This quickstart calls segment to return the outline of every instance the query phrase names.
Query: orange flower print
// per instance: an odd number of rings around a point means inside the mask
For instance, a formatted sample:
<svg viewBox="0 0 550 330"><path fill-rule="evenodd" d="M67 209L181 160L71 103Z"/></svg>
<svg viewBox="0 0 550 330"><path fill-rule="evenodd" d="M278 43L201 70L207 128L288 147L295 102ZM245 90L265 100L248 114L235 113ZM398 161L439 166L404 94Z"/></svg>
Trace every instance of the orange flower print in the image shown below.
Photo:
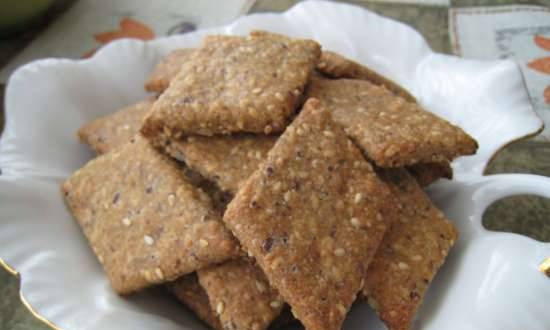
<svg viewBox="0 0 550 330"><path fill-rule="evenodd" d="M120 29L118 30L99 33L94 35L95 40L101 44L104 45L116 39L129 38L144 40L152 40L155 36L154 31L146 25L136 20L129 18L124 18L119 22ZM89 57L93 55L97 49L95 49L84 53L83 58Z"/></svg>
<svg viewBox="0 0 550 330"><path fill-rule="evenodd" d="M542 73L546 74L550 74L550 57L544 57L542 58L536 59L532 61L527 64L530 68Z"/></svg>
<svg viewBox="0 0 550 330"><path fill-rule="evenodd" d="M550 75L550 56L542 57L531 61L527 63L528 67L532 69L541 73ZM540 48L545 50L550 51L550 39L539 35L534 35L534 43ZM550 104L550 86L547 86L543 92L544 100L546 104Z"/></svg>

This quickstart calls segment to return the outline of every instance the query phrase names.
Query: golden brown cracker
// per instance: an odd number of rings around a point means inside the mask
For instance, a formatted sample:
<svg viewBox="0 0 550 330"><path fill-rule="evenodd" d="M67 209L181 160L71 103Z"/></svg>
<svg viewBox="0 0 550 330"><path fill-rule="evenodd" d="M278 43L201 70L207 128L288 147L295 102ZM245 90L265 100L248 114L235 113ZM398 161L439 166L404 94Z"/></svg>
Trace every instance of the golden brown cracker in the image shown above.
<svg viewBox="0 0 550 330"><path fill-rule="evenodd" d="M194 187L186 180L177 164L168 157L159 153L138 135L135 140L119 149L92 160L66 180L62 187L66 201L107 274L115 290L121 294L127 294L152 285L172 280L202 267L234 257L238 254L238 244L221 223L219 213L214 210L210 198L201 190Z"/></svg>
<svg viewBox="0 0 550 330"><path fill-rule="evenodd" d="M281 312L284 303L275 290L271 288L263 272L252 261L244 259L236 259L205 268L197 272L200 283L209 297L210 305L220 319L221 324L224 329L240 329L265 330Z"/></svg>
<svg viewBox="0 0 550 330"><path fill-rule="evenodd" d="M146 91L161 93L169 86L170 82L177 74L180 71L182 64L189 60L194 49L175 49L162 58L150 75L144 86Z"/></svg>
<svg viewBox="0 0 550 330"><path fill-rule="evenodd" d="M183 161L192 169L211 181L216 182L220 189L235 194L238 190L240 186L253 172L265 158L268 152L275 143L278 136L264 135L239 134L230 136L215 136L211 137L197 136L191 136L181 140L173 141L170 145L165 148L169 154L179 160Z"/></svg>
<svg viewBox="0 0 550 330"><path fill-rule="evenodd" d="M334 121L343 126L346 132L376 165L382 167L399 167L412 165L418 163L437 162L451 160L457 156L473 154L477 149L477 142L460 128L423 109L418 104L407 102L402 98L394 95L385 88L374 85L368 81L343 79L334 80L318 78L313 78L309 85L308 96L318 98L326 108L330 110Z"/></svg>
<svg viewBox="0 0 550 330"><path fill-rule="evenodd" d="M256 260L268 278L270 283L291 307L294 315L310 330L339 329L348 310L362 286L362 281L367 267L382 238L387 226L386 209L391 203L389 190L379 179L359 151L339 127L331 121L329 112L320 107L318 100L310 99L302 111L269 152L267 158L240 189L226 210L224 221L237 237L243 246Z"/></svg>
<svg viewBox="0 0 550 330"><path fill-rule="evenodd" d="M107 115L85 124L79 129L78 134L80 140L86 143L98 154L103 154L119 147L129 142L137 133L142 125L142 121L145 115L151 108L153 101L152 99L147 99Z"/></svg>
<svg viewBox="0 0 550 330"><path fill-rule="evenodd" d="M210 306L208 296L202 286L200 286L196 272L182 277L171 283L167 284L170 291L184 304L188 307L204 322L212 328L216 330L224 330L216 314Z"/></svg>
<svg viewBox="0 0 550 330"><path fill-rule="evenodd" d="M388 185L399 202L397 210L397 218L386 234L381 245L368 269L363 292L368 298L369 304L376 310L380 317L391 330L409 329L416 311L420 305L430 282L444 261L451 247L457 239L458 234L456 229L432 203L413 178L404 169L388 169L379 171L381 177Z"/></svg>
<svg viewBox="0 0 550 330"><path fill-rule="evenodd" d="M379 86L383 86L395 94L402 97L410 102L416 102L416 99L405 89L389 79L379 74L373 70L365 66L346 58L343 56L334 52L328 51L323 51L320 59L317 65L317 70L327 76L334 78L339 78L360 79L369 81L374 84Z"/></svg>
<svg viewBox="0 0 550 330"><path fill-rule="evenodd" d="M303 90L320 55L320 47L315 41L292 39L279 35L267 34L244 36L217 36L207 38L183 66L168 88L159 98L145 122L142 132L158 146L166 145L172 137L193 134L203 135L226 134L237 132L269 133L282 131L301 100Z"/></svg>

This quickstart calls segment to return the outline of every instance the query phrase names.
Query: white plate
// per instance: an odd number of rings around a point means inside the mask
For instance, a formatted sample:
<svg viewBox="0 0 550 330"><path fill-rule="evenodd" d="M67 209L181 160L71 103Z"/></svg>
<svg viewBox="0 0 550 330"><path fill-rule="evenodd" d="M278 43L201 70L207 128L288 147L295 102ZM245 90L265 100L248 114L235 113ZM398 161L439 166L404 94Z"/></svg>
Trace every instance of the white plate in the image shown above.
<svg viewBox="0 0 550 330"><path fill-rule="evenodd" d="M91 59L78 61L53 59L34 62L18 70L9 81L6 97L6 128L0 144L0 250L0 257L21 274L21 293L37 313L63 329L181 329L202 327L189 313L173 302L164 300L154 290L125 300L114 293L79 229L65 207L59 191L60 182L94 155L76 140L75 133L81 124L146 97L141 85L159 58L173 48L195 46L204 35L211 33L244 34L253 29L264 29L296 36L316 39L328 49L337 51L372 67L408 88L427 109L461 126L480 142L477 156L457 159L453 164L457 180L437 183L429 190L436 202L461 230L460 240L429 291L416 323L421 329L548 329L550 318L547 302L550 295L550 280L537 270L539 263L550 254L550 246L519 235L489 232L481 226L481 214L490 203L505 196L526 193L550 197L550 179L532 175L506 175L482 176L482 172L490 157L506 143L537 131L543 126L532 110L517 66L511 61L478 62L433 53L419 34L405 25L350 5L311 1L299 4L283 14L260 14L244 17L229 26L149 42L123 41L113 43L102 49ZM380 329L384 328L367 306L361 305L353 310L345 325L345 329Z"/></svg>

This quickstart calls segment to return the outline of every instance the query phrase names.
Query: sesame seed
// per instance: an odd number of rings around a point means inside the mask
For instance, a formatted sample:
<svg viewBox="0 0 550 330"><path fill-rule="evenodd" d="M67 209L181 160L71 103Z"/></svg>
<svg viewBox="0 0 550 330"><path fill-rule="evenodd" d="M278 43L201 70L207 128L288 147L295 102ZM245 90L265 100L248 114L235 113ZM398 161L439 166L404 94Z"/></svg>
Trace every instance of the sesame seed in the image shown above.
<svg viewBox="0 0 550 330"><path fill-rule="evenodd" d="M337 304L336 307L341 314L344 315L345 315L347 311L345 307L341 304Z"/></svg>
<svg viewBox="0 0 550 330"><path fill-rule="evenodd" d="M383 219L383 217L381 213L377 213L376 218L378 221L382 221Z"/></svg>
<svg viewBox="0 0 550 330"><path fill-rule="evenodd" d="M409 265L403 262L399 262L398 264L398 268L402 270L405 270L410 268Z"/></svg>
<svg viewBox="0 0 550 330"><path fill-rule="evenodd" d="M128 218L126 217L122 219L122 222L124 226L130 226L131 224L131 220Z"/></svg>
<svg viewBox="0 0 550 330"><path fill-rule="evenodd" d="M284 198L285 202L287 202L287 203L291 200L292 194L291 196L291 191L287 191L286 193L285 191Z"/></svg>
<svg viewBox="0 0 550 330"><path fill-rule="evenodd" d="M144 242L148 245L150 246L154 244L154 240L153 237L152 237L148 235L144 235Z"/></svg>
<svg viewBox="0 0 550 330"><path fill-rule="evenodd" d="M416 255L411 258L413 261L419 261L423 259L424 258L420 255Z"/></svg>
<svg viewBox="0 0 550 330"><path fill-rule="evenodd" d="M262 88L256 88L252 90L252 93L255 94L260 94L262 92Z"/></svg>
<svg viewBox="0 0 550 330"><path fill-rule="evenodd" d="M222 314L224 310L224 306L223 302L220 301L216 306L216 310L217 314Z"/></svg>
<svg viewBox="0 0 550 330"><path fill-rule="evenodd" d="M337 248L334 252L335 255L340 257L345 255L345 250L342 248Z"/></svg>
<svg viewBox="0 0 550 330"><path fill-rule="evenodd" d="M299 127L296 131L296 134L300 136L303 136L304 135L304 131L300 128Z"/></svg>
<svg viewBox="0 0 550 330"><path fill-rule="evenodd" d="M278 180L275 184L274 182L273 189L275 191L279 191L281 189L282 185L283 184L279 181Z"/></svg>
<svg viewBox="0 0 550 330"><path fill-rule="evenodd" d="M157 277L159 280L163 280L164 279L164 275L161 269L160 268L156 268L155 271L155 273Z"/></svg>
<svg viewBox="0 0 550 330"><path fill-rule="evenodd" d="M121 127L125 130L129 130L130 128L130 126L126 124Z"/></svg>
<svg viewBox="0 0 550 330"><path fill-rule="evenodd" d="M258 281L255 282L256 286L256 289L257 287L258 291L262 293L266 291L266 288L264 284Z"/></svg>
<svg viewBox="0 0 550 330"><path fill-rule="evenodd" d="M301 94L299 93L301 93L299 89L294 89L293 92L294 95L297 96Z"/></svg>
<svg viewBox="0 0 550 330"><path fill-rule="evenodd" d="M98 255L98 259L101 264L105 263L104 262L104 258L100 255Z"/></svg>
<svg viewBox="0 0 550 330"><path fill-rule="evenodd" d="M279 100L283 101L284 99L284 97L281 93L277 92L276 94L275 92L275 97Z"/></svg>
<svg viewBox="0 0 550 330"><path fill-rule="evenodd" d="M396 317L397 316L397 312L393 310L389 312L390 316L392 317Z"/></svg>
<svg viewBox="0 0 550 330"><path fill-rule="evenodd" d="M272 104L270 104L267 106L267 110L272 110L276 107Z"/></svg>
<svg viewBox="0 0 550 330"><path fill-rule="evenodd" d="M172 193L168 195L168 204L171 206L173 206L175 202L175 195Z"/></svg>
<svg viewBox="0 0 550 330"><path fill-rule="evenodd" d="M327 137L333 137L335 136L333 132L326 130L324 132L323 130L323 135Z"/></svg>
<svg viewBox="0 0 550 330"><path fill-rule="evenodd" d="M363 197L361 193L357 193L354 197L354 202L357 204L361 202L363 198Z"/></svg>
<svg viewBox="0 0 550 330"><path fill-rule="evenodd" d="M264 128L264 132L265 134L269 134L271 133L273 129L271 125L266 125Z"/></svg>
<svg viewBox="0 0 550 330"><path fill-rule="evenodd" d="M360 223L358 218L354 217L350 219L350 221L353 227L358 228L360 227Z"/></svg>
<svg viewBox="0 0 550 330"><path fill-rule="evenodd" d="M273 308L277 308L281 306L281 302L276 300L272 301L271 300L270 306Z"/></svg>
<svg viewBox="0 0 550 330"><path fill-rule="evenodd" d="M363 289L363 288L365 284L364 278L362 278L360 282L360 289L359 287L360 290Z"/></svg>
<svg viewBox="0 0 550 330"><path fill-rule="evenodd" d="M204 239L200 239L199 242L200 247L204 247L203 248L208 246L209 245L208 241Z"/></svg>

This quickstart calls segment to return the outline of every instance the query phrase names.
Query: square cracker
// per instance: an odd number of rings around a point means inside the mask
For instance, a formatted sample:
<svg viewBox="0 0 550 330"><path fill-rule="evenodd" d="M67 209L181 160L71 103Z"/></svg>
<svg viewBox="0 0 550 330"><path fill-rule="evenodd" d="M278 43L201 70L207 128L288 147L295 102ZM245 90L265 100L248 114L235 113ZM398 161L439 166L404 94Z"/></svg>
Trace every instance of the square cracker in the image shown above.
<svg viewBox="0 0 550 330"><path fill-rule="evenodd" d="M394 82L371 69L334 52L328 51L323 51L320 59L317 65L317 70L327 76L334 78L343 78L367 80L376 85L385 87L390 91L397 95L402 97L410 102L416 102L416 99L405 89Z"/></svg>
<svg viewBox="0 0 550 330"><path fill-rule="evenodd" d="M127 143L134 138L139 129L142 125L143 118L150 109L153 103L152 98L134 104L85 124L79 129L78 134L81 141L87 143L97 154L103 154L119 147Z"/></svg>
<svg viewBox="0 0 550 330"><path fill-rule="evenodd" d="M477 142L460 128L423 109L417 104L409 102L400 97L396 96L385 88L377 86L367 81L346 79L332 80L315 77L311 81L307 92L308 96L318 98L325 108L329 109L335 122L343 126L346 132L365 153L372 160L380 167L400 167L420 163L437 162L451 160L457 156L473 154L477 149Z"/></svg>
<svg viewBox="0 0 550 330"><path fill-rule="evenodd" d="M184 304L188 307L204 322L212 328L216 330L224 330L220 322L218 317L214 311L210 306L208 296L203 288L199 283L198 278L196 273L191 273L193 274L186 275L173 282L168 285L169 290Z"/></svg>
<svg viewBox="0 0 550 330"><path fill-rule="evenodd" d="M390 188L400 203L397 209L397 218L387 232L367 272L363 293L367 296L370 304L377 312L381 318L391 330L409 329L416 311L420 305L430 282L444 261L451 247L457 239L457 230L434 205L412 177L404 169L388 169L379 171L380 175Z"/></svg>
<svg viewBox="0 0 550 330"><path fill-rule="evenodd" d="M211 307L217 314L224 329L241 329L262 330L267 329L272 322L280 314L284 304L275 290L271 288L263 272L251 260L241 259L236 259L217 265L205 268L197 272L200 284L208 295Z"/></svg>
<svg viewBox="0 0 550 330"><path fill-rule="evenodd" d="M214 210L210 198L201 190L194 187L186 180L177 164L168 157L159 153L142 138L137 136L135 140L121 148L92 160L66 180L62 187L66 201L107 274L115 290L122 295L159 283L172 280L203 267L237 256L238 244L221 223L219 213Z"/></svg>
<svg viewBox="0 0 550 330"><path fill-rule="evenodd" d="M145 85L145 91L161 93L169 86L170 82L177 74L180 70L182 65L190 58L194 50L195 49L177 49L172 51L162 58L150 75Z"/></svg>
<svg viewBox="0 0 550 330"><path fill-rule="evenodd" d="M204 177L214 182L223 190L235 195L239 188L254 171L265 158L268 152L273 146L279 136L267 135L238 134L230 136L215 136L211 137L197 136L188 137L181 140L173 141L166 149L171 156L186 163L191 169L199 173Z"/></svg>
<svg viewBox="0 0 550 330"><path fill-rule="evenodd" d="M252 34L248 37L232 36L215 36L206 38L203 44L183 66L166 91L160 96L146 120L142 131L145 136L154 141L155 145L162 145L173 136L196 134L202 135L225 134L236 132L268 133L282 131L301 100L302 93L320 54L320 47L315 41L293 39L269 33Z"/></svg>
<svg viewBox="0 0 550 330"><path fill-rule="evenodd" d="M223 220L236 236L244 247L256 260L271 284L291 307L294 315L310 330L339 329L348 310L362 286L362 282L368 265L382 238L387 226L385 215L391 202L390 191L377 177L372 168L340 128L331 121L329 112L320 108L318 100L310 99L306 103L302 111L269 152L267 158L241 188L226 210Z"/></svg>

